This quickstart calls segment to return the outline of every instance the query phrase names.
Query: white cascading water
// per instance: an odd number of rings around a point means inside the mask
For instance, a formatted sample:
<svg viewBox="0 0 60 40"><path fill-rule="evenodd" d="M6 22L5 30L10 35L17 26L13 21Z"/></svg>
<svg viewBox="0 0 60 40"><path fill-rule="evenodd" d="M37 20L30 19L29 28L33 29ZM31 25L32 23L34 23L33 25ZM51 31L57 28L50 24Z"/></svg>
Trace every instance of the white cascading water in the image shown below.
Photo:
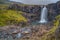
<svg viewBox="0 0 60 40"><path fill-rule="evenodd" d="M47 23L47 13L48 11L46 7L44 5L44 7L41 12L41 17L40 15L41 18L39 22L40 23Z"/></svg>

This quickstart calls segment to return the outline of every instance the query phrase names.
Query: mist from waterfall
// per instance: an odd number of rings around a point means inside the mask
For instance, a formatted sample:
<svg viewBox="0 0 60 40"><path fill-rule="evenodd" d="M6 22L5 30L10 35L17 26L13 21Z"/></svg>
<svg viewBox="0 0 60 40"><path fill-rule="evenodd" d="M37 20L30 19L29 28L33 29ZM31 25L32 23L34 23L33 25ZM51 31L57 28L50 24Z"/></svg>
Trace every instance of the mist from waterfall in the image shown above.
<svg viewBox="0 0 60 40"><path fill-rule="evenodd" d="M48 11L46 7L44 5L44 7L41 12L41 17L40 15L41 18L39 22L40 23L47 23L47 13Z"/></svg>

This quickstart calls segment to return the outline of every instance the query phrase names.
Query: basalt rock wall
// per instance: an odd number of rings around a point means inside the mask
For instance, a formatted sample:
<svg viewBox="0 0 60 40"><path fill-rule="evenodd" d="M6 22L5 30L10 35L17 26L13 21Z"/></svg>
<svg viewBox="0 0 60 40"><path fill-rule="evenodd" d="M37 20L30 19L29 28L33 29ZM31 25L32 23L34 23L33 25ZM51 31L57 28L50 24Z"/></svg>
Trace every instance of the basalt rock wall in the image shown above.
<svg viewBox="0 0 60 40"><path fill-rule="evenodd" d="M60 1L59 1L56 3L49 4L47 5L48 11L48 17L49 21L50 21L54 20L56 16L60 14Z"/></svg>
<svg viewBox="0 0 60 40"><path fill-rule="evenodd" d="M17 4L13 4L9 6L8 9L21 11L26 13L23 14L23 16L27 18L31 21L33 21L40 20L41 8L42 10L41 5L29 5L21 6ZM59 1L55 3L53 3L46 5L48 9L48 21L56 20L55 19L55 17L60 14L60 1Z"/></svg>

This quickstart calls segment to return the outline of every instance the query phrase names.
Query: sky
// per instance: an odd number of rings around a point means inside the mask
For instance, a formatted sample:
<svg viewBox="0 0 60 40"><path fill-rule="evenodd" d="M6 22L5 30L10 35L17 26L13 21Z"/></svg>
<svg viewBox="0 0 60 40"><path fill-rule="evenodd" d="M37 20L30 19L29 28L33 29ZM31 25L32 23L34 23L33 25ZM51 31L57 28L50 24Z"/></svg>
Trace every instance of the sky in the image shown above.
<svg viewBox="0 0 60 40"><path fill-rule="evenodd" d="M39 5L46 5L50 3L54 3L60 0L11 0L9 1L13 1L20 2L26 4L33 4L36 5L34 4Z"/></svg>

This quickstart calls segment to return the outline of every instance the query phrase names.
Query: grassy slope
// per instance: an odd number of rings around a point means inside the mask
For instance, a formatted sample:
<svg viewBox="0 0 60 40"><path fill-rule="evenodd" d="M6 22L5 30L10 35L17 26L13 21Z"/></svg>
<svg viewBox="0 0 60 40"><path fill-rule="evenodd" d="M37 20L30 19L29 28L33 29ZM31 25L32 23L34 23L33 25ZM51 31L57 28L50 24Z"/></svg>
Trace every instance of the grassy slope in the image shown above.
<svg viewBox="0 0 60 40"><path fill-rule="evenodd" d="M0 26L2 26L10 24L18 23L22 21L27 22L27 19L20 14L24 12L12 10L6 10L7 6L8 8L8 3L7 5L5 4L0 4ZM9 24L9 22L10 22L10 23Z"/></svg>

